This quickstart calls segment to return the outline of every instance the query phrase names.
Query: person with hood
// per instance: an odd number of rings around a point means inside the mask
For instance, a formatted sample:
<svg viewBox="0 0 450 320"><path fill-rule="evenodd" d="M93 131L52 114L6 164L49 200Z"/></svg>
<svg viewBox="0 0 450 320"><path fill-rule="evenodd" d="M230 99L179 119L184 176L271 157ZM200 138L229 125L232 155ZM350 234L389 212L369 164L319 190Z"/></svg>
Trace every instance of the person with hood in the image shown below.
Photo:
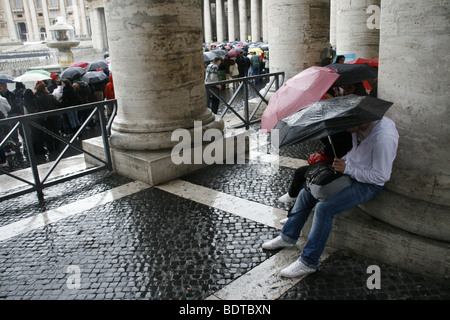
<svg viewBox="0 0 450 320"><path fill-rule="evenodd" d="M49 93L53 93L54 90L58 87L58 83L60 79L59 75L55 73L51 73L50 77L52 78L47 86L47 90L48 88Z"/></svg>

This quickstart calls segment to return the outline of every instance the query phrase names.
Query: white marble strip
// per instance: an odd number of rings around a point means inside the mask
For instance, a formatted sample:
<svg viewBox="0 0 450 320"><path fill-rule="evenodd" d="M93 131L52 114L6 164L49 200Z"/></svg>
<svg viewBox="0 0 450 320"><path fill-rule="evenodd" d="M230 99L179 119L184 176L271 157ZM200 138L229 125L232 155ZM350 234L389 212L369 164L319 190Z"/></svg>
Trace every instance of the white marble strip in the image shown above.
<svg viewBox="0 0 450 320"><path fill-rule="evenodd" d="M84 160L84 155L81 154L76 156L65 158L60 161L51 174L48 180L59 177L69 174L84 170L88 167ZM21 181L13 178L6 175L2 175L1 178L0 191L9 191L19 187L23 187L29 185ZM31 168L24 169L12 172L12 174L25 180L34 182L32 173ZM54 162L50 162L38 166L38 170L41 180L47 174Z"/></svg>
<svg viewBox="0 0 450 320"><path fill-rule="evenodd" d="M306 242L304 238L300 238L296 246L291 248L286 248L282 250L240 277L235 280L212 295L206 298L206 300L274 300L280 297L297 283L302 280L305 276L294 278L286 278L280 276L280 271L292 263L299 257ZM321 262L327 259L335 250L327 246L320 259Z"/></svg>
<svg viewBox="0 0 450 320"><path fill-rule="evenodd" d="M148 188L151 186L142 182L135 181L103 192L75 202L35 215L7 225L0 228L0 241L4 241L19 235L46 226L44 225L55 223L61 220L105 204Z"/></svg>
<svg viewBox="0 0 450 320"><path fill-rule="evenodd" d="M275 208L255 202L247 200L237 197L205 187L180 180L174 180L154 187L190 200L215 208L228 212L232 214L252 220L274 228L281 229L282 225L278 222L282 219L286 217L286 210Z"/></svg>

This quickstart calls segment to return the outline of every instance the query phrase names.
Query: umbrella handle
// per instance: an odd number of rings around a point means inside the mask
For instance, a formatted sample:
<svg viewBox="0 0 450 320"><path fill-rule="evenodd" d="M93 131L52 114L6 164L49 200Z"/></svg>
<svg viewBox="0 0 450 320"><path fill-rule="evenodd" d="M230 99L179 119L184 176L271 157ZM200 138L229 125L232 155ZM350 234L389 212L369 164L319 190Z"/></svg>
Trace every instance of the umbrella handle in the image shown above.
<svg viewBox="0 0 450 320"><path fill-rule="evenodd" d="M333 152L335 158L337 158L336 152L334 146L330 135L328 135L328 139L331 145Z"/></svg>

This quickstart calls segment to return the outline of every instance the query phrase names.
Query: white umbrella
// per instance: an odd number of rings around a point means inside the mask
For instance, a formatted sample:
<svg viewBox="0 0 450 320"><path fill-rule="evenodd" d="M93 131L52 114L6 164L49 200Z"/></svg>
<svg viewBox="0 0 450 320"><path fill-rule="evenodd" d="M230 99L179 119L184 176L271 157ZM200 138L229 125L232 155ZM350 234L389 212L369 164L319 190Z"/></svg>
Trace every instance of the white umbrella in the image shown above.
<svg viewBox="0 0 450 320"><path fill-rule="evenodd" d="M50 80L51 78L51 77L44 74L38 73L26 73L14 79L15 82L28 82L37 81Z"/></svg>

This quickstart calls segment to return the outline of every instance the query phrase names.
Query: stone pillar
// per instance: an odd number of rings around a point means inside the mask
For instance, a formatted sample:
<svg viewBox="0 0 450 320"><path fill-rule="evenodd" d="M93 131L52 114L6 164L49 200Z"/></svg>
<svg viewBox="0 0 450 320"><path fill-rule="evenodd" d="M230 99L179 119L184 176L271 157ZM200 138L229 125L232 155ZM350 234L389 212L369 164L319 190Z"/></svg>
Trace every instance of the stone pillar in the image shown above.
<svg viewBox="0 0 450 320"><path fill-rule="evenodd" d="M201 1L181 0L174 2L139 0L128 1L125 7L122 0L105 0L105 8L111 57L115 75L121 75L114 78L115 94L118 101L118 112L113 123L110 141L112 147L124 150L159 150L173 147L179 141L171 141L172 132L180 128L193 130L195 121L202 121L204 127L223 129L223 121L218 119L206 108L202 53Z"/></svg>
<svg viewBox="0 0 450 320"><path fill-rule="evenodd" d="M339 0L331 0L330 3L330 44L334 47L332 48L336 49L336 29L337 9L337 1Z"/></svg>
<svg viewBox="0 0 450 320"><path fill-rule="evenodd" d="M47 35L47 38L49 35L49 29L51 26L49 15L49 13L47 1L42 1L42 8L44 20L45 27Z"/></svg>
<svg viewBox="0 0 450 320"><path fill-rule="evenodd" d="M219 42L219 43L224 41L224 15L223 4L223 0L216 0L216 22L217 42Z"/></svg>
<svg viewBox="0 0 450 320"><path fill-rule="evenodd" d="M88 33L87 21L86 16L86 5L84 1L85 0L78 0L80 7L79 9L81 18L81 34L83 35L87 35Z"/></svg>
<svg viewBox="0 0 450 320"><path fill-rule="evenodd" d="M7 17L7 23L10 39L13 41L18 41L19 39L17 29L15 26L14 19L12 13L11 5L9 0L4 0L5 6L5 10Z"/></svg>
<svg viewBox="0 0 450 320"><path fill-rule="evenodd" d="M228 41L234 41L236 38L235 18L235 11L234 0L228 0L227 3L227 11L228 17L227 15L228 23Z"/></svg>
<svg viewBox="0 0 450 320"><path fill-rule="evenodd" d="M107 31L106 27L104 9L101 7L90 8L90 14L92 33L92 41L94 49L101 51L107 50L108 48Z"/></svg>
<svg viewBox="0 0 450 320"><path fill-rule="evenodd" d="M78 0L72 0L72 6L74 22L74 26L76 34L79 35L81 34L81 24L79 11Z"/></svg>
<svg viewBox="0 0 450 320"><path fill-rule="evenodd" d="M383 0L381 10L380 61L378 92L380 98L395 102L386 115L395 121L400 137L397 157L395 161L391 179L387 184L379 199L361 207L374 217L419 236L427 243L432 239L442 241L448 249L450 238L450 125L449 91L450 81L448 74L449 67L450 37L448 30L448 19L450 12L448 1L426 2L418 0ZM428 258L423 258L423 264L430 263ZM443 257L434 257L443 261L448 258ZM426 252L419 253L426 257Z"/></svg>
<svg viewBox="0 0 450 320"><path fill-rule="evenodd" d="M65 4L65 0L59 0L59 2L60 16L62 16L67 22L67 16Z"/></svg>
<svg viewBox="0 0 450 320"><path fill-rule="evenodd" d="M260 30L261 26L260 7L260 0L251 0L251 34L252 40L253 42L258 41L260 41L261 35Z"/></svg>
<svg viewBox="0 0 450 320"><path fill-rule="evenodd" d="M303 70L311 66L320 65L321 59L320 54L322 50L328 47L329 41L329 21L330 13L329 0L267 0L269 31L270 59L270 72L285 72L286 81Z"/></svg>
<svg viewBox="0 0 450 320"><path fill-rule="evenodd" d="M337 7L336 26L336 48L337 54L355 53L358 58L363 58L370 59L379 57L379 29L372 25L368 28L367 21L372 21L374 13L378 19L379 15L370 11L368 14L367 11L370 6L380 6L380 0L340 0L335 2Z"/></svg>
<svg viewBox="0 0 450 320"><path fill-rule="evenodd" d="M204 7L203 12L204 35L204 39L206 43L211 42L212 42L212 35L211 16L211 11L210 0L204 0L203 3Z"/></svg>
<svg viewBox="0 0 450 320"><path fill-rule="evenodd" d="M267 0L262 0L262 31L263 41L266 42L268 41L268 19L267 4Z"/></svg>
<svg viewBox="0 0 450 320"><path fill-rule="evenodd" d="M248 32L248 28L247 11L247 7L246 0L239 0L239 14L240 34L240 41L244 42L247 40Z"/></svg>

